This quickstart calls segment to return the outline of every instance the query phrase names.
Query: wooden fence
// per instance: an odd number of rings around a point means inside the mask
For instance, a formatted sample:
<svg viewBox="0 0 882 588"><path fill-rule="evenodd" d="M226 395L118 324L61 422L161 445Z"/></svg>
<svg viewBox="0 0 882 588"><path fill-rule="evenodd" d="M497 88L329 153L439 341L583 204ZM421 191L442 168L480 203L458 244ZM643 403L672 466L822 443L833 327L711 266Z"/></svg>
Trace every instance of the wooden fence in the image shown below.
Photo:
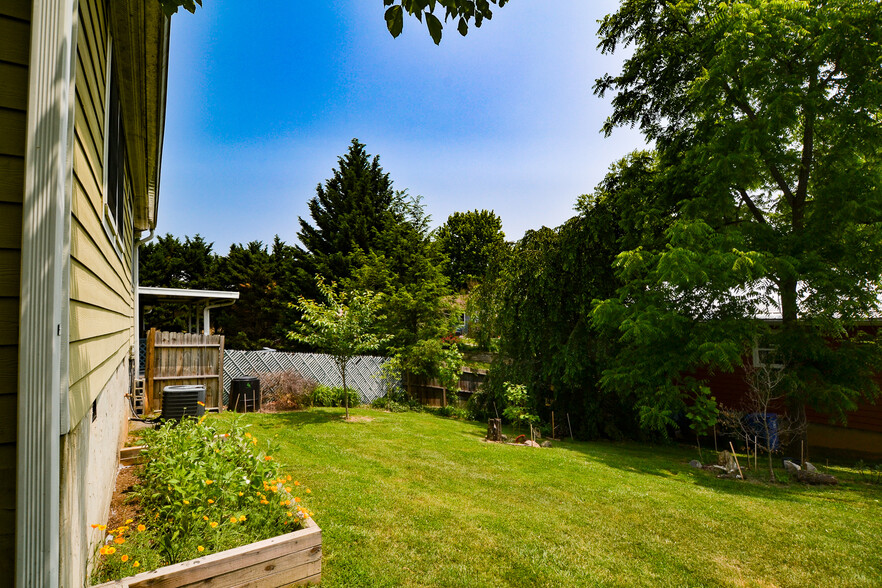
<svg viewBox="0 0 882 588"><path fill-rule="evenodd" d="M411 397L420 401L424 406L442 407L453 400L444 389L437 380L420 377L411 374L405 386ZM487 370L464 367L461 375L456 393L459 400L466 401L487 378Z"/></svg>
<svg viewBox="0 0 882 588"><path fill-rule="evenodd" d="M221 396L223 377L224 335L205 335L167 332L151 329L147 336L145 368L145 391L146 413L161 409L162 389L169 385L186 385L199 384L206 386L206 408L222 408Z"/></svg>

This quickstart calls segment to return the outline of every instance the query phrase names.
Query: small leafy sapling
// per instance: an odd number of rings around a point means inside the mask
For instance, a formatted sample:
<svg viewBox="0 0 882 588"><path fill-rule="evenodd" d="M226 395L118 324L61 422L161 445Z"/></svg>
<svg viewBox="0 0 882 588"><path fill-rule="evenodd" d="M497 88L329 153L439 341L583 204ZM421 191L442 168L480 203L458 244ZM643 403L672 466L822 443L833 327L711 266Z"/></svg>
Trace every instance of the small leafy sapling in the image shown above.
<svg viewBox="0 0 882 588"><path fill-rule="evenodd" d="M700 437L707 434L717 423L719 414L715 398L710 393L710 388L701 385L698 390L693 399L693 404L687 409L686 414L689 423L689 427L695 435L699 454L699 459L703 461L702 451L700 444Z"/></svg>

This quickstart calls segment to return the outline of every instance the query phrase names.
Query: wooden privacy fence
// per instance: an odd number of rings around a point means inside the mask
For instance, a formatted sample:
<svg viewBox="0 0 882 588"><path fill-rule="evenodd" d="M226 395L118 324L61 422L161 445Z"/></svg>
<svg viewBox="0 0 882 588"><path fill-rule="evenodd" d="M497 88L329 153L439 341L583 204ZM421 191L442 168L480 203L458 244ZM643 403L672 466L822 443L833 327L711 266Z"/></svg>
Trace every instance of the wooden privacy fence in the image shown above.
<svg viewBox="0 0 882 588"><path fill-rule="evenodd" d="M145 408L147 413L161 408L162 391L165 386L198 384L206 386L206 408L222 408L221 397L223 377L224 336L166 332L151 329L147 337L145 359Z"/></svg>

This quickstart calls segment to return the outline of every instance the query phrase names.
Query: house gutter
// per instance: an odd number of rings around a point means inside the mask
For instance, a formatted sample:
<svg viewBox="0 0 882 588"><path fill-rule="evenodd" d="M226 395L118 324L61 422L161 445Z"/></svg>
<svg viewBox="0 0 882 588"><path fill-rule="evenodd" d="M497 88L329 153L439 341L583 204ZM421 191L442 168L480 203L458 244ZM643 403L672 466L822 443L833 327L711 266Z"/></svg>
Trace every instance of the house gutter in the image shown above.
<svg viewBox="0 0 882 588"><path fill-rule="evenodd" d="M41 587L56 588L59 584L60 556L60 460L64 391L67 386L67 306L69 302L68 263L64 256L69 247L70 193L72 118L77 0L34 1L32 8L24 189L22 227L16 451L15 586L19 588Z"/></svg>

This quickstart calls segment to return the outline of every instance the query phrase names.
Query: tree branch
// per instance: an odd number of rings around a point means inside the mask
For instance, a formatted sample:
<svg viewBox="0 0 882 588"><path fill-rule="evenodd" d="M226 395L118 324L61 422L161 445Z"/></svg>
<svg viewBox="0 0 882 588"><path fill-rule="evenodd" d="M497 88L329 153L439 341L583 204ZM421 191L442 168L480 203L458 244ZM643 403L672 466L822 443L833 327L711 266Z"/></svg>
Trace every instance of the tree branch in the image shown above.
<svg viewBox="0 0 882 588"><path fill-rule="evenodd" d="M744 189L740 188L736 188L737 191L757 221L763 224L768 224L766 219L763 213Z"/></svg>

